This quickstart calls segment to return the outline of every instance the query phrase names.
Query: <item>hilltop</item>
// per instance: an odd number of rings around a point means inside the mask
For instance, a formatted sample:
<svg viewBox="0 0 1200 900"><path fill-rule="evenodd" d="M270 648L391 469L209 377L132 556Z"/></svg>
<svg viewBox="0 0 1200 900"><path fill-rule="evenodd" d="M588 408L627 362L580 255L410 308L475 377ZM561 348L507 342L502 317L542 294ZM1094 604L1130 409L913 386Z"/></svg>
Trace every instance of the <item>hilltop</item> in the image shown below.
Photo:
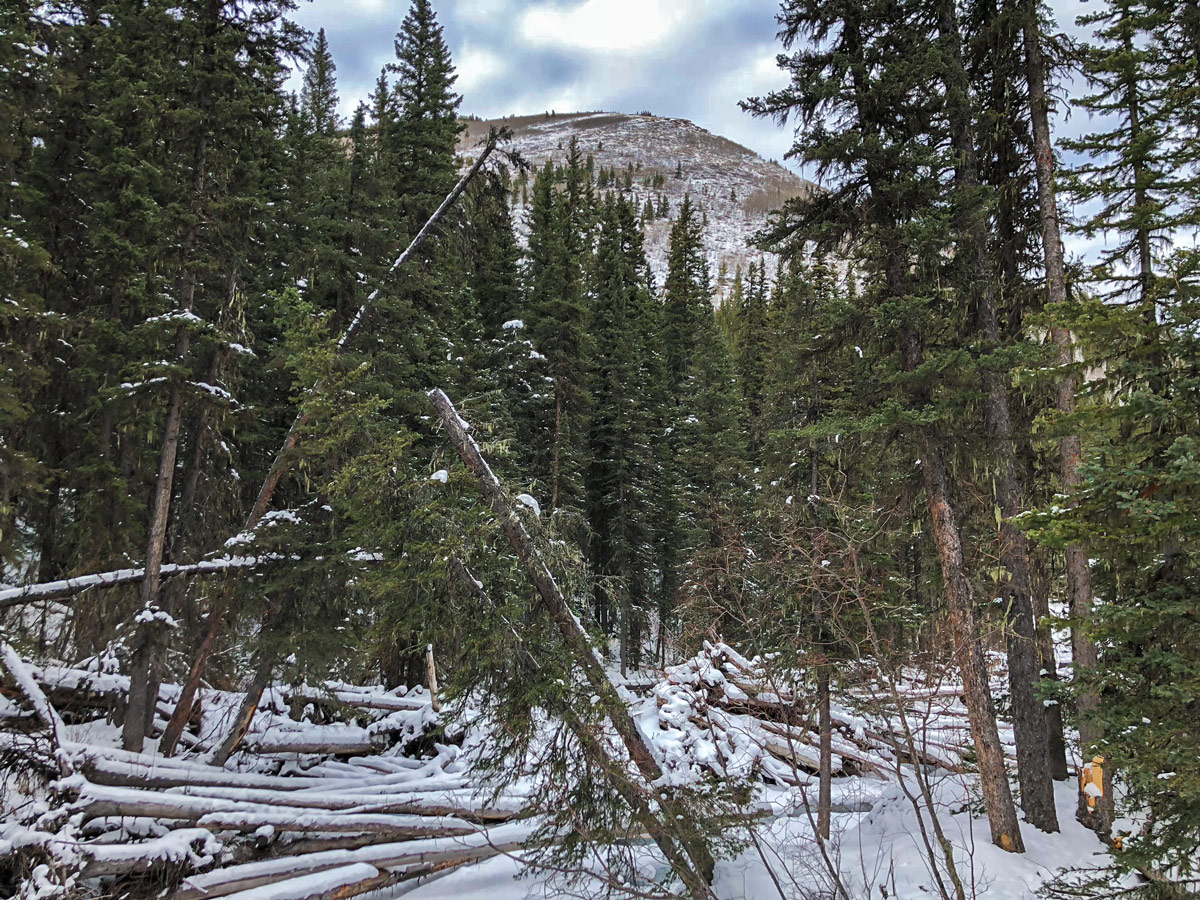
<svg viewBox="0 0 1200 900"><path fill-rule="evenodd" d="M615 169L621 182L626 171L633 167L631 192L639 208L665 194L671 211L668 218L647 222L647 255L659 283L665 273L668 235L675 212L686 193L707 215L707 245L714 282L722 295L734 272L764 255L748 245L755 232L766 223L769 211L791 198L809 193L815 186L787 169L726 138L716 135L685 119L605 112L532 115L489 120L471 119L458 147L466 156L492 126L507 126L514 134L513 147L537 168L549 159L557 163L565 159L570 138L577 135L582 153L591 158L596 169ZM520 231L524 231L524 205L518 196L515 212Z"/></svg>

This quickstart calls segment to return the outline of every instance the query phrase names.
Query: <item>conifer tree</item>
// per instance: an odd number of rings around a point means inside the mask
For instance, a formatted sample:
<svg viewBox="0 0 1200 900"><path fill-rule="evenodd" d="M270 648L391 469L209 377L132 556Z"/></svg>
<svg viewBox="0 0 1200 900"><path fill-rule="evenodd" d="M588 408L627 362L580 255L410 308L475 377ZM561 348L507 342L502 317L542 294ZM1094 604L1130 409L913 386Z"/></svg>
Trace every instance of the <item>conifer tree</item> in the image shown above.
<svg viewBox="0 0 1200 900"><path fill-rule="evenodd" d="M741 300L742 308L739 339L735 356L744 402L743 422L750 441L750 450L753 455L761 448L763 436L761 418L764 412L764 398L763 393L768 340L769 289L767 284L765 263L761 260L750 265Z"/></svg>
<svg viewBox="0 0 1200 900"><path fill-rule="evenodd" d="M954 168L944 155L950 138L927 106L927 78L937 76L945 57L928 28L938 26L936 10L881 2L789 5L782 14L784 46L794 52L779 61L792 78L789 87L745 104L754 114L797 121L796 140L789 155L814 161L822 173L836 176L837 186L827 194L791 202L770 243L795 257L809 240L832 250L849 237L870 292L867 303L884 313L874 318L871 341L889 356L892 376L881 379L898 390L882 400L894 428L904 421L919 454L921 479L938 556L993 840L1006 851L1021 852L1023 845L1002 755L976 617L974 589L963 551L962 514L955 502L946 433L955 424L944 404L959 373L954 371L966 303L946 303L937 276L954 237L943 229L940 216L922 214L943 202L944 185L926 174Z"/></svg>
<svg viewBox="0 0 1200 900"><path fill-rule="evenodd" d="M31 509L46 473L32 439L37 430L32 418L37 391L46 376L46 361L38 351L37 332L46 325L42 299L36 288L50 259L25 218L35 198L28 178L32 163L37 118L46 79L36 33L41 21L34 4L16 3L0 12L0 165L0 298L0 367L6 374L0 381L0 417L5 421L4 438L0 442L0 567L14 566L13 572L22 575L15 567L28 553L29 535L17 533L22 514Z"/></svg>
<svg viewBox="0 0 1200 900"><path fill-rule="evenodd" d="M529 215L529 244L526 269L526 291L531 333L538 350L547 357L554 390L553 416L544 432L539 472L549 491L549 508L580 507L582 500L582 443L586 435L587 386L584 380L591 349L588 331L582 267L591 246L592 189L575 142L560 192L554 168L549 160L535 179Z"/></svg>
<svg viewBox="0 0 1200 900"><path fill-rule="evenodd" d="M597 250L589 280L591 335L595 349L591 364L587 483L590 559L597 580L595 609L598 622L610 633L619 633L622 669L638 665L647 625L645 601L651 594L653 575L653 526L650 502L655 479L651 369L647 358L656 351L647 331L650 304L642 232L630 200L609 195L602 205Z"/></svg>
<svg viewBox="0 0 1200 900"><path fill-rule="evenodd" d="M1097 599L1089 617L1072 622L1096 657L1077 660L1082 734L1091 738L1086 752L1103 753L1105 770L1123 785L1123 808L1144 817L1145 825L1122 844L1118 864L1184 878L1195 871L1198 794L1181 753L1196 725L1191 697L1196 688L1194 616L1183 609L1194 590L1200 565L1196 552L1196 377L1197 269L1194 250L1173 247L1184 223L1196 221L1194 150L1196 134L1195 59L1182 60L1176 45L1188 22L1164 4L1115 1L1081 20L1095 27L1095 41L1088 51L1087 73L1096 90L1082 105L1107 113L1108 130L1073 144L1087 155L1067 181L1073 196L1102 201L1081 225L1085 234L1104 233L1116 236L1091 273L1094 293L1110 302L1082 302L1068 321L1093 364L1102 363L1103 376L1086 385L1077 412L1068 422L1085 435L1075 509L1048 512L1038 526L1059 545L1082 546L1093 560L1092 581ZM1095 804L1081 798L1080 817L1104 833L1112 821L1106 798Z"/></svg>

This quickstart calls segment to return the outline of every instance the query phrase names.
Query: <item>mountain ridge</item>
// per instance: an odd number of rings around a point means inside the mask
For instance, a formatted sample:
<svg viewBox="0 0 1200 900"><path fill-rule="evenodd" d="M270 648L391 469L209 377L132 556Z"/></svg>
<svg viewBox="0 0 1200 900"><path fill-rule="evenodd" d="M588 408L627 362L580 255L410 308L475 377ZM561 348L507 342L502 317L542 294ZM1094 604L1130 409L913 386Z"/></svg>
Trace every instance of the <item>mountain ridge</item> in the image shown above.
<svg viewBox="0 0 1200 900"><path fill-rule="evenodd" d="M683 118L601 111L513 116L488 120L468 118L458 151L467 157L493 126L507 127L513 134L512 147L537 169L549 160L558 165L565 161L571 136L578 138L580 150L596 169L615 169L619 177L617 189L629 193L639 209L665 195L669 208L668 217L646 220L646 249L652 272L660 285L665 275L670 226L685 194L690 196L706 220L705 237L717 303L727 294L737 271L762 258L774 264L774 255L754 249L749 242L768 221L768 213L789 199L811 193L817 187L774 161L766 160L752 150ZM525 235L525 198L516 190L513 215L522 241Z"/></svg>

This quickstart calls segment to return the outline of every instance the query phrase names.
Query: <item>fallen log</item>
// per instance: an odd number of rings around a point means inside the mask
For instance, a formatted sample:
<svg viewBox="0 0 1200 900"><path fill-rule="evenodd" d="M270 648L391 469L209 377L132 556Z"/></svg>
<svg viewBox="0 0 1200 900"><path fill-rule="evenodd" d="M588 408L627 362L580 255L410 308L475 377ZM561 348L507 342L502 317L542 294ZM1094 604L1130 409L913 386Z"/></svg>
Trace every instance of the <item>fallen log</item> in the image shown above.
<svg viewBox="0 0 1200 900"><path fill-rule="evenodd" d="M442 795L436 799L422 798L419 794L409 797L339 791L325 795L311 794L280 793L275 791L228 788L184 787L179 795L241 801L262 805L289 808L317 809L329 811L342 810L369 813L451 816L474 822L487 823L502 823L515 818L519 811L485 807L474 807L467 803L456 803L453 797ZM468 798L474 791L462 791Z"/></svg>
<svg viewBox="0 0 1200 900"><path fill-rule="evenodd" d="M453 816L433 816L423 811L411 814L349 812L312 807L281 807L268 803L164 793L130 788L113 788L84 782L77 789L77 798L65 812L85 823L94 819L112 817L144 817L165 820L193 822L212 831L253 831L267 826L281 832L318 833L367 833L392 835L395 840L434 835L446 836L476 833L478 826Z"/></svg>
<svg viewBox="0 0 1200 900"><path fill-rule="evenodd" d="M308 854L301 857L283 857L231 866L187 878L170 900L199 900L226 896L295 877L317 874L351 864L364 863L381 870L389 870L450 863L459 864L478 861L521 849L530 829L524 826L507 826L490 831L479 831L470 836L452 839L429 839L403 843L381 844L354 849L338 849Z"/></svg>
<svg viewBox="0 0 1200 900"><path fill-rule="evenodd" d="M81 866L73 860L73 867L77 865L83 878L122 877L142 875L182 868L201 869L213 863L220 848L212 833L205 829L181 829L158 838L133 844L80 844L73 848L84 860Z"/></svg>
<svg viewBox="0 0 1200 900"><path fill-rule="evenodd" d="M259 756L271 756L291 754L303 755L310 754L333 756L360 756L378 752L383 746L370 740L359 740L349 739L342 741L311 741L300 739L290 740L281 737L261 738L247 744L246 749Z"/></svg>
<svg viewBox="0 0 1200 900"><path fill-rule="evenodd" d="M89 780L95 784L122 787L156 788L160 789L193 786L227 787L237 789L272 789L280 791L297 792L327 784L326 779L302 777L287 777L230 772L220 769L197 765L174 766L162 764L169 761L159 759L158 764L126 761L96 754L83 757L80 767Z"/></svg>
<svg viewBox="0 0 1200 900"><path fill-rule="evenodd" d="M318 691L294 692L294 695L312 700L327 700L331 697L344 705L362 709L371 709L390 712L403 711L420 711L431 706L430 701L415 698L399 697L383 694L359 693L347 691L334 691L324 694Z"/></svg>
<svg viewBox="0 0 1200 900"><path fill-rule="evenodd" d="M331 900L339 900L382 887L390 875L366 863L353 863L348 865L313 874L284 879L274 883L271 888L263 887L254 888L229 895L230 900L307 900L311 898L327 898Z"/></svg>
<svg viewBox="0 0 1200 900"><path fill-rule="evenodd" d="M145 576L145 568L127 568L0 590L0 610L15 606L44 601L73 598L91 589L100 589L141 582ZM228 571L252 569L286 561L284 557L222 557L189 564L166 564L161 567L160 578L221 573Z"/></svg>
<svg viewBox="0 0 1200 900"><path fill-rule="evenodd" d="M262 807L254 810L209 813L196 819L198 826L215 831L253 831L266 827L283 832L334 834L338 833L357 834L372 833L392 836L397 841L421 837L448 837L472 834L478 832L478 827L461 819L418 815L395 815L288 811Z"/></svg>

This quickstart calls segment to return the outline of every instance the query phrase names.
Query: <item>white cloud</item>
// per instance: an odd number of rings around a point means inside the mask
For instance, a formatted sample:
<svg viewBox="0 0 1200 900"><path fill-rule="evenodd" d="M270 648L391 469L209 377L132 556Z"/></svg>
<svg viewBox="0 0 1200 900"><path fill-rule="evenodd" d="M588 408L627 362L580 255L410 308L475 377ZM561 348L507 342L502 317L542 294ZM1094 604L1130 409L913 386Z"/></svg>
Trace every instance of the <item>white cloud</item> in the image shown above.
<svg viewBox="0 0 1200 900"><path fill-rule="evenodd" d="M471 91L485 87L492 80L506 71L507 67L500 56L485 47L475 46L465 46L455 57L455 61L458 78L454 89L465 96Z"/></svg>
<svg viewBox="0 0 1200 900"><path fill-rule="evenodd" d="M710 5L702 0L587 0L573 8L565 9L545 3L530 7L521 17L519 32L526 41L537 46L552 46L610 53L635 52L664 42L689 24L701 20Z"/></svg>

